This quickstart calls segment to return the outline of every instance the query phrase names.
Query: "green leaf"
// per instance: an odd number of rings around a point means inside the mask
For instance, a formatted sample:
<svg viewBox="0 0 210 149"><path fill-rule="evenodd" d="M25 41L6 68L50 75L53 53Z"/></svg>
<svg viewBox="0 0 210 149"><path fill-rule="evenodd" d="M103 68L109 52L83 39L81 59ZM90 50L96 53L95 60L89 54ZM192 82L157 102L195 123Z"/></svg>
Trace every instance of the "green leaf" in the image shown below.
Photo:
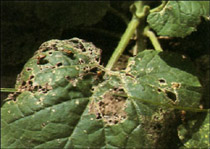
<svg viewBox="0 0 210 149"><path fill-rule="evenodd" d="M2 45L1 49L2 51L1 56L3 65L11 65L17 67L17 65L23 65L33 54L37 49L38 46L45 41L51 39L63 38L63 30L68 30L74 28L80 29L80 27L90 26L95 24L99 22L105 16L109 6L109 2L95 2L75 1L51 2L49 1L45 2L41 1L37 2L27 1L15 1L11 2L5 1L2 4L2 18L1 22L2 28L2 33L1 31L3 37L1 41ZM70 35L71 37L75 35Z"/></svg>
<svg viewBox="0 0 210 149"><path fill-rule="evenodd" d="M35 54L25 65L17 80L16 88L20 93L15 93L8 97L7 102L1 107L1 136L2 148L17 148L52 147L62 148L66 143L71 135L74 131L77 124L80 120L80 118L90 98L88 98L91 94L91 88L93 84L97 83L98 79L95 74L96 73L90 71L99 65L100 53L100 49L98 49L91 43L89 43L77 38L72 38L74 39L59 41L61 40L53 40L43 43L39 49Z"/></svg>
<svg viewBox="0 0 210 149"><path fill-rule="evenodd" d="M202 16L206 18L209 16L209 1L168 1L166 5L159 11L150 13L147 19L148 24L149 23L150 27L156 31L158 35L174 37L184 37L190 34L192 33L190 32L196 31L197 26L201 21L200 17Z"/></svg>
<svg viewBox="0 0 210 149"><path fill-rule="evenodd" d="M85 113L81 119L83 120L80 124L84 127L83 125L87 125L87 123L91 124L97 122L101 125L97 129L97 135L93 136L96 138L101 138L96 142L100 143L98 146L88 146L93 147L101 148L99 147L110 148L146 148L151 147L151 144L146 136L146 132L143 128L143 126L138 114L137 110L133 102L126 97L126 93L119 75L111 75L108 79L94 88L94 92L91 98L91 101L86 110L90 113ZM84 140L89 140L91 134L82 139L78 137L83 135L82 130L81 133L75 133L76 137L75 138L77 145L76 147L80 147L85 148ZM84 118L91 114L92 118L91 122L84 122L86 119ZM93 142L89 142L86 144L90 144ZM118 95L125 95L125 97ZM72 145L68 147L73 147Z"/></svg>
<svg viewBox="0 0 210 149"><path fill-rule="evenodd" d="M159 52L151 50L145 50L134 57L129 59L128 65L124 75L121 74L122 79L121 80L124 85L124 90L126 91L127 95L132 101L135 106L138 116L141 120L141 124L145 127L142 128L147 132L145 136L148 138L153 147L161 148L176 147L178 148L181 144L177 135L176 129L179 124L177 115L174 109L178 106L183 108L198 108L202 94L201 85L196 75L195 70L192 63L189 59L185 58L178 54L169 52Z"/></svg>
<svg viewBox="0 0 210 149"><path fill-rule="evenodd" d="M169 104L173 104L185 107L191 107L198 108L201 96L202 90L201 85L196 75L195 69L191 61L187 58L185 58L178 54L169 52L159 52L151 50L145 50L137 55L136 57L130 58L126 72L128 73L130 77L127 77L123 80L126 84L126 90L128 91L128 95L136 98L145 99L149 102L150 101L156 103Z"/></svg>
<svg viewBox="0 0 210 149"><path fill-rule="evenodd" d="M210 117L210 111L208 111L205 118L202 122L202 125L196 126L197 124L195 120L189 122L188 127L187 126L186 128L184 124L180 125L178 130L179 136L183 143L185 147L190 148L209 148L210 146L209 138L210 139L209 133L210 123L209 125ZM190 135L188 134L191 133ZM189 130L190 129L192 130Z"/></svg>
<svg viewBox="0 0 210 149"><path fill-rule="evenodd" d="M96 86L93 94L91 98L90 108L89 112L94 114L96 119L100 120L104 123L99 129L105 129L104 133L97 137L103 138L106 142L99 147L107 146L107 148L114 147L129 148L127 147L146 148L155 147L159 148L169 147L167 146L175 147L173 146L179 147L181 144L177 135L177 128L179 124L178 118L176 113L174 110L176 106L198 108L201 96L201 85L195 74L194 68L192 63L189 59L185 58L178 54L166 52L159 52L151 50L147 50L140 53L135 57L129 59L128 66L125 72L109 72L106 81ZM120 130L121 125L125 126L123 130ZM78 144L83 144L78 138ZM128 128L134 127L133 132ZM78 136L83 136L83 134L79 132ZM126 140L126 136L131 139Z"/></svg>
<svg viewBox="0 0 210 149"><path fill-rule="evenodd" d="M68 1L70 2L64 1L66 2L39 2L36 6L38 7L35 7L35 12L40 19L45 22L49 24L53 24L63 28L69 28L81 25L88 26L95 24L100 21L107 11L109 6L109 2L94 2L92 3L83 1L79 2L73 1ZM60 10L58 11L55 10Z"/></svg>
<svg viewBox="0 0 210 149"><path fill-rule="evenodd" d="M85 43L78 39L71 39L62 41L54 40L44 43L26 65L18 78L16 86L21 92L17 97L5 103L2 108L2 119L1 123L2 127L2 147L37 148L50 148L50 147L65 148L149 148L153 147L160 148L179 146L179 142L176 129L178 125L176 114L173 108L162 106L163 104L188 106L197 107L200 99L200 84L197 78L193 73L192 64L186 59L173 53L160 53L155 51L149 50L140 53L135 57L130 59L128 66L125 72L116 72L108 71L102 83L97 84L97 77L92 69L98 68L98 61L101 50L93 48L91 43ZM168 90L176 95L176 100L170 99L166 92ZM90 90L93 84L95 84L92 96ZM40 86L35 90L34 85ZM177 86L172 83L181 83Z"/></svg>

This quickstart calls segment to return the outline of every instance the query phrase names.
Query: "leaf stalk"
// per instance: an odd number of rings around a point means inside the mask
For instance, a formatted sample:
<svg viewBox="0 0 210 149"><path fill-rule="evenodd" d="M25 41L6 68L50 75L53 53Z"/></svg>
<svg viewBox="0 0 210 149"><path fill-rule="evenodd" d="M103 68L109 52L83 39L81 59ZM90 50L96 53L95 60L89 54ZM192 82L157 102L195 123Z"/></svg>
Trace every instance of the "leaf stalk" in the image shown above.
<svg viewBox="0 0 210 149"><path fill-rule="evenodd" d="M148 14L149 10L149 6L142 6L145 4L141 1L138 1L131 5L131 12L134 7L135 9L133 13L133 16L126 29L124 33L121 38L120 42L119 43L107 64L106 67L107 70L111 70L122 54L127 46L130 40L133 36L136 30L136 29L145 16Z"/></svg>
<svg viewBox="0 0 210 149"><path fill-rule="evenodd" d="M1 88L1 92L15 92L18 91L14 88Z"/></svg>
<svg viewBox="0 0 210 149"><path fill-rule="evenodd" d="M159 52L162 52L163 50L158 40L158 39L155 34L151 31L150 32L148 25L144 30L144 35L148 37L152 43L152 45L153 45L155 50Z"/></svg>

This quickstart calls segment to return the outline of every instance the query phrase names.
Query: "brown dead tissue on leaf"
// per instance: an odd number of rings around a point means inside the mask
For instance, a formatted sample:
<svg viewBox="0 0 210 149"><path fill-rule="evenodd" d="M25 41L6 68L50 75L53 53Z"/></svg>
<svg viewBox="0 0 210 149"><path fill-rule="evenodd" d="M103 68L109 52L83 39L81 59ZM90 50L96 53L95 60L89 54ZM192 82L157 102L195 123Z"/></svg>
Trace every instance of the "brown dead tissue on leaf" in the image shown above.
<svg viewBox="0 0 210 149"><path fill-rule="evenodd" d="M89 112L90 114L94 114L96 117L96 119L101 119L108 125L112 125L117 124L121 122L125 119L126 119L127 115L125 111L126 105L126 98L118 95L120 95L125 94L123 90L118 88L116 89L114 89L107 92L103 95L101 100L97 101L93 100L91 104L90 103Z"/></svg>
<svg viewBox="0 0 210 149"><path fill-rule="evenodd" d="M181 83L173 82L171 84L171 88L173 88L175 90L180 88L181 87Z"/></svg>

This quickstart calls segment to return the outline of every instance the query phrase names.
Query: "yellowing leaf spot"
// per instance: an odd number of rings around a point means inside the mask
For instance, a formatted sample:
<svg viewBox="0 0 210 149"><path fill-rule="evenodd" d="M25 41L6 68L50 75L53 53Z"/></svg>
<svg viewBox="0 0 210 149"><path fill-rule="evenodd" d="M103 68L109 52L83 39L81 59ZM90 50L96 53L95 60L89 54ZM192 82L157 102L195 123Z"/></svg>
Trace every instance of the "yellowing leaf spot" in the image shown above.
<svg viewBox="0 0 210 149"><path fill-rule="evenodd" d="M146 73L148 73L152 72L153 68L148 68L146 71Z"/></svg>
<svg viewBox="0 0 210 149"><path fill-rule="evenodd" d="M180 88L181 87L181 83L173 82L171 84L171 88L173 88L175 90Z"/></svg>
<svg viewBox="0 0 210 149"><path fill-rule="evenodd" d="M42 102L37 101L39 102L36 102L37 106L38 105Z"/></svg>
<svg viewBox="0 0 210 149"><path fill-rule="evenodd" d="M79 100L77 100L76 99L75 104L79 105Z"/></svg>

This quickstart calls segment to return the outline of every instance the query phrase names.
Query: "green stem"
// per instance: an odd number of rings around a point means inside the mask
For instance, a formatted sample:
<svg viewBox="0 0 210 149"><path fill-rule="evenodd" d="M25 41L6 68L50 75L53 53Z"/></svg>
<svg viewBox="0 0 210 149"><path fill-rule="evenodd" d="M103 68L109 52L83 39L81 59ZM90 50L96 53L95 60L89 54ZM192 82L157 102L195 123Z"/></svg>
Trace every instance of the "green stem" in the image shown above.
<svg viewBox="0 0 210 149"><path fill-rule="evenodd" d="M130 22L127 27L125 32L122 36L120 41L118 45L107 64L106 68L107 70L111 70L116 62L117 62L119 58L122 54L129 42L131 38L135 32L137 27L139 24L145 17L149 12L150 7L146 5L145 6L143 1L136 1L138 2L134 2L134 4L129 8L131 8L131 12L133 12L133 16Z"/></svg>
<svg viewBox="0 0 210 149"><path fill-rule="evenodd" d="M167 1L166 0L162 0L162 4L155 8L150 10L150 13L157 12L161 11L165 6L167 3Z"/></svg>
<svg viewBox="0 0 210 149"><path fill-rule="evenodd" d="M135 16L133 16L132 19L128 25L128 27L127 27L125 32L122 36L120 41L117 47L111 57L106 67L106 69L111 70L116 61L117 61L125 49L134 33L136 29L139 24L139 19Z"/></svg>
<svg viewBox="0 0 210 149"><path fill-rule="evenodd" d="M142 19L139 26L141 26L137 29L136 34L137 37L136 42L136 49L133 54L134 55L138 55L136 54L142 51L145 50L146 46L145 39L144 31L145 25L145 19Z"/></svg>
<svg viewBox="0 0 210 149"><path fill-rule="evenodd" d="M14 88L1 88L1 92L15 92L18 91Z"/></svg>
<svg viewBox="0 0 210 149"><path fill-rule="evenodd" d="M163 51L159 42L156 36L153 32L149 30L149 27L146 27L144 31L144 35L148 37L152 43L156 51L162 52Z"/></svg>

